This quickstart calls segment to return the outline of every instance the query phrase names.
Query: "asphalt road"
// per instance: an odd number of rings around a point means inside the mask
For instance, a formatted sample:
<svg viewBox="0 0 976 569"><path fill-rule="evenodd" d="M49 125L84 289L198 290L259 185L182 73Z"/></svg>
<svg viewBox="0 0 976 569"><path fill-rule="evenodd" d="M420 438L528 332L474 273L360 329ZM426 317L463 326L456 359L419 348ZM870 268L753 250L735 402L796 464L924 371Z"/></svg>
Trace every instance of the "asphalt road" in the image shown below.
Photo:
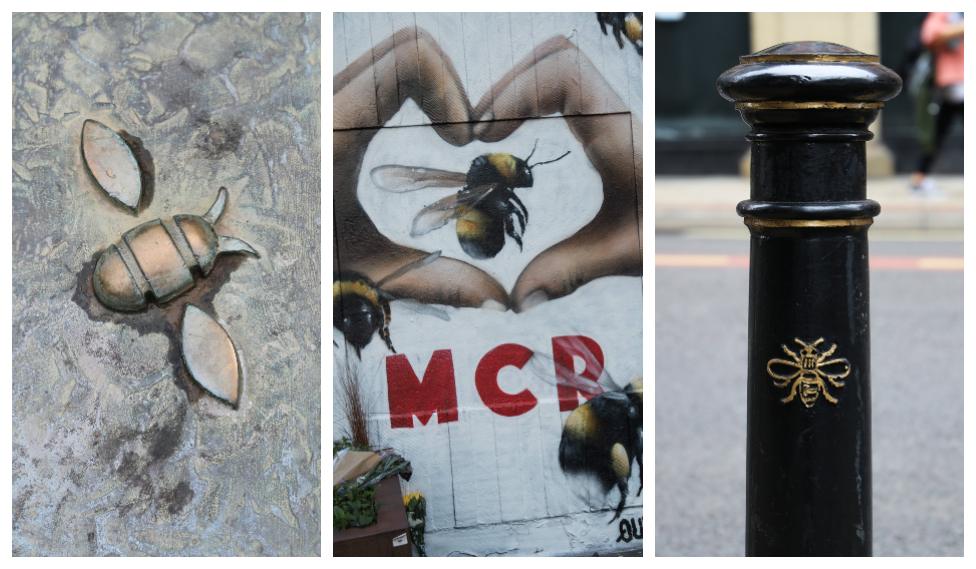
<svg viewBox="0 0 976 569"><path fill-rule="evenodd" d="M660 556L744 554L746 391L745 387L748 283L748 238L745 228L726 239L708 239L658 234L656 241L656 552ZM898 241L891 236L871 241L873 267L871 273L874 555L963 555L963 300L962 243L941 241Z"/></svg>

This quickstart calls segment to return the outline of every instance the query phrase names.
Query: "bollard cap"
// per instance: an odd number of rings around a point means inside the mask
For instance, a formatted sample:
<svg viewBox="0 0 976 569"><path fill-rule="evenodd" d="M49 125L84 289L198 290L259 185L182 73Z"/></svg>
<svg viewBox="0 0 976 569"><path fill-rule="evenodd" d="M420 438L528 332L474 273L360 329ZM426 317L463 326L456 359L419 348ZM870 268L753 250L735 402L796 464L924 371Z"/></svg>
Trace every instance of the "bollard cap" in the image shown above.
<svg viewBox="0 0 976 569"><path fill-rule="evenodd" d="M881 64L878 56L863 53L836 43L808 41L779 44L750 55L740 57L740 64L724 72L717 80L717 88L723 98L735 102L740 110L867 109L878 109L886 101L896 96L902 88L902 80L895 72Z"/></svg>

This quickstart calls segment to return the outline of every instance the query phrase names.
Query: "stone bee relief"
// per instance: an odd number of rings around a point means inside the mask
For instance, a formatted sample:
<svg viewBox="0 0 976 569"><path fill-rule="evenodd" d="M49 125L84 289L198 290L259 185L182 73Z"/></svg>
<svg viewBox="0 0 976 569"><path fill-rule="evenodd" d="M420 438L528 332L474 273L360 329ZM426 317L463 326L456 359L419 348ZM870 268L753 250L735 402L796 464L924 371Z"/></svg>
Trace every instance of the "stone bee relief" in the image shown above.
<svg viewBox="0 0 976 569"><path fill-rule="evenodd" d="M158 219L144 223L124 233L120 240L103 251L96 265L93 281L95 295L104 306L117 311L135 311L146 307L150 301L165 302L172 299L195 285L193 270L198 269L205 278L212 270L219 254L239 252L259 256L250 245L239 239L217 234L213 227L223 212L227 198L227 188L220 188L215 202L204 216L184 214L165 219Z"/></svg>
<svg viewBox="0 0 976 569"><path fill-rule="evenodd" d="M243 253L259 257L257 251L243 240L217 233L215 227L226 207L228 196L227 188L221 187L213 204L204 215L184 214L145 222L125 232L118 241L101 250L92 277L92 288L98 301L108 309L118 312L137 312L155 303L164 303L177 298L209 275L222 253ZM188 304L184 307L180 338L183 360L189 373L206 391L236 408L238 404L241 379L239 358L235 345L226 331L215 319L196 306ZM82 136L82 152L86 166L101 189L116 201L135 212L142 195L141 176L132 150L118 134L97 121L85 120Z"/></svg>

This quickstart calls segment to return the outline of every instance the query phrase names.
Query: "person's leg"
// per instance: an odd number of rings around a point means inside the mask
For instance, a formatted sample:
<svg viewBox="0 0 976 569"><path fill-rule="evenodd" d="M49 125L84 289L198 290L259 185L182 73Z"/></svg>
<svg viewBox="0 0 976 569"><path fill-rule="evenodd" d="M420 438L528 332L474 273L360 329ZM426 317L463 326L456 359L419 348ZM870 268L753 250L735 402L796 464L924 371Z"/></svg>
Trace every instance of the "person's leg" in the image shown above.
<svg viewBox="0 0 976 569"><path fill-rule="evenodd" d="M918 167L912 177L911 184L913 189L931 191L935 188L925 187L926 178L929 174L936 158L950 130L953 118L958 114L962 116L963 105L959 103L942 102L936 118L933 142L930 148L924 150L920 159Z"/></svg>
<svg viewBox="0 0 976 569"><path fill-rule="evenodd" d="M931 152L926 168L923 172L927 175L930 171L935 159L938 155L950 130L953 118L962 112L962 104L944 102L940 107L936 120L934 139Z"/></svg>

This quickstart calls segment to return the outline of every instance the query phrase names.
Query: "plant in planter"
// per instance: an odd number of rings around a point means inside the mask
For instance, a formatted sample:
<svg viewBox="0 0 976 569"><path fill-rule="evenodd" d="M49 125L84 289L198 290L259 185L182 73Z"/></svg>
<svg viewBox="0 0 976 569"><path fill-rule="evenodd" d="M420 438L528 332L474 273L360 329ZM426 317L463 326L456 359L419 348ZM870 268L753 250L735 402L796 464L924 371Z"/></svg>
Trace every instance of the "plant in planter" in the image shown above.
<svg viewBox="0 0 976 569"><path fill-rule="evenodd" d="M335 529L340 531L351 528L362 528L375 524L381 513L376 502L376 488L385 479L398 474L408 481L412 472L410 463L390 449L375 450L370 435L368 418L370 405L363 387L358 367L347 361L340 368L336 376L339 400L347 428L343 437L333 443L334 486L333 491L333 524Z"/></svg>
<svg viewBox="0 0 976 569"><path fill-rule="evenodd" d="M345 483L333 488L333 523L335 529L341 530L353 527L365 527L377 522L377 508L375 502L375 487L359 487L352 483Z"/></svg>
<svg viewBox="0 0 976 569"><path fill-rule="evenodd" d="M334 486L334 527L339 530L351 527L365 527L377 521L377 508L375 502L375 486L390 476L400 475L408 480L412 472L410 463L397 454L388 449L375 453L369 453L377 462L366 472ZM342 445L341 440L333 446Z"/></svg>

